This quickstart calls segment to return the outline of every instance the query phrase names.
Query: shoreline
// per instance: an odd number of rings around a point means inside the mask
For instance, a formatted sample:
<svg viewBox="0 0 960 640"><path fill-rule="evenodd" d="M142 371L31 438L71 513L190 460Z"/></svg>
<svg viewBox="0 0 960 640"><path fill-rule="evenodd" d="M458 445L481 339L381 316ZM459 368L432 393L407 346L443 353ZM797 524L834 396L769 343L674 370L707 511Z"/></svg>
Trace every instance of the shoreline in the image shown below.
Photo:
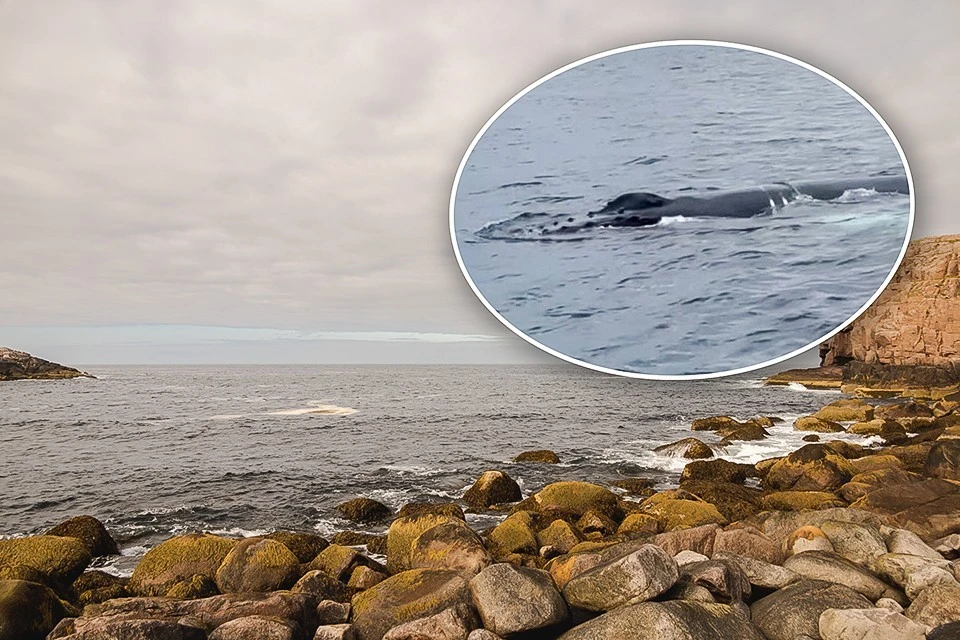
<svg viewBox="0 0 960 640"><path fill-rule="evenodd" d="M770 416L740 421L724 416L698 418L691 423L690 439L670 444L676 454L709 456L685 462L678 487L658 490L656 478L625 478L614 487L565 480L524 492L508 474L495 468L485 472L457 503L411 504L397 510L361 497L338 507L357 529L389 527L387 536L344 531L326 539L314 532L274 532L261 537L235 538L205 534L174 535L146 552L129 579L98 570L111 555L92 557L98 550L119 551L106 529L91 517L71 520L42 535L0 541L0 613L11 588L36 612L56 611L60 627L50 637L80 639L120 626L176 625L182 637L227 638L216 627L262 624L253 618L268 614L294 638L415 638L418 627L446 629L423 637L489 639L479 628L509 636L520 632L495 621L508 618L542 638L636 637L615 635L615 619L671 620L689 630L709 623L726 630L720 637L777 637L783 616L764 613L802 596L802 615L790 624L822 635L836 617L847 625L849 617L926 632L960 616L960 586L956 559L960 552L960 403L953 400L921 401L842 398L797 421L807 442L789 455L748 464L729 462L716 455L716 439L732 444L764 441L770 429L787 427ZM530 610L509 612L508 592L519 585L544 599L549 619L529 620ZM904 539L918 559L892 569L877 559L901 553ZM550 451L521 454L521 464L544 465L558 460ZM833 605L839 589L857 613L823 613ZM884 443L860 445L832 438L841 431ZM483 528L468 525L475 515L500 522ZM616 595L625 589L634 595L621 602ZM813 587L830 590L828 599Z"/></svg>

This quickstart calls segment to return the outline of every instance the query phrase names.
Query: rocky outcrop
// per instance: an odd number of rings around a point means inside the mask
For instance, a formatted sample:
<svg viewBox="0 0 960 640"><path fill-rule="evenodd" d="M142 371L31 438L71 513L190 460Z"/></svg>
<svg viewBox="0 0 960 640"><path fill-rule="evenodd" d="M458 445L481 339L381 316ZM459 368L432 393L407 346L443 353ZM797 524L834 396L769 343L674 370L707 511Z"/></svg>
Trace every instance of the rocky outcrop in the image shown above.
<svg viewBox="0 0 960 640"><path fill-rule="evenodd" d="M0 381L28 379L42 380L49 379L65 379L81 377L93 378L94 376L79 370L35 357L27 353L0 346Z"/></svg>

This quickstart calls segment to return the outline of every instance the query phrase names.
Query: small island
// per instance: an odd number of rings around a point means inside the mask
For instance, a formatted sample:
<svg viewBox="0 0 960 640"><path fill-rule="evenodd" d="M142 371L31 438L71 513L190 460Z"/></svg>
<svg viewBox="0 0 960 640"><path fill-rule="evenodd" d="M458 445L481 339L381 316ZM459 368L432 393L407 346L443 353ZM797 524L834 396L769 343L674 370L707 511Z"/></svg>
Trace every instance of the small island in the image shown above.
<svg viewBox="0 0 960 640"><path fill-rule="evenodd" d="M95 376L80 370L35 357L25 352L4 347L0 347L0 381L21 380L29 379L36 380L68 379L82 377L94 378Z"/></svg>

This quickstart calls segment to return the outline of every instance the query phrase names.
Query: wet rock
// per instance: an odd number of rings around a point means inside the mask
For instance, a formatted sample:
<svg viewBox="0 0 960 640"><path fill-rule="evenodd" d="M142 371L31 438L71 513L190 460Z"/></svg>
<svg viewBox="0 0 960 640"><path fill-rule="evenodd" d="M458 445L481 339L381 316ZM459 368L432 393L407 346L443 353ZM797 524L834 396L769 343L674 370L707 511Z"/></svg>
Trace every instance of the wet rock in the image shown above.
<svg viewBox="0 0 960 640"><path fill-rule="evenodd" d="M743 423L729 416L713 416L715 417L700 418L693 421L691 425L691 430L696 431L714 431L721 428L732 428L743 427Z"/></svg>
<svg viewBox="0 0 960 640"><path fill-rule="evenodd" d="M0 640L42 640L52 631L59 621L70 613L67 605L48 587L35 583L19 580L0 580Z"/></svg>
<svg viewBox="0 0 960 640"><path fill-rule="evenodd" d="M293 532L279 531L264 536L265 538L277 541L284 545L297 557L298 561L305 564L310 562L322 551L330 544L326 539L319 535L307 532Z"/></svg>
<svg viewBox="0 0 960 640"><path fill-rule="evenodd" d="M463 511L460 506L455 503L412 502L403 506L397 514L397 518L402 518L426 515L442 516L453 517L464 521L465 517Z"/></svg>
<svg viewBox="0 0 960 640"><path fill-rule="evenodd" d="M713 548L714 556L719 552L726 552L741 556L751 557L768 563L778 565L782 563L784 556L781 546L777 541L752 527L744 527L723 531L717 531L714 539Z"/></svg>
<svg viewBox="0 0 960 640"><path fill-rule="evenodd" d="M495 563L470 580L470 593L485 628L498 635L503 636L552 627L564 622L568 616L567 606L554 584L550 574L544 571Z"/></svg>
<svg viewBox="0 0 960 640"><path fill-rule="evenodd" d="M680 579L695 584L708 590L716 601L729 604L742 601L749 598L751 591L751 584L747 575L737 563L720 559L715 559L690 563L680 567Z"/></svg>
<svg viewBox="0 0 960 640"><path fill-rule="evenodd" d="M820 524L820 528L830 541L835 552L848 560L863 566L870 566L875 559L887 552L886 544L878 528L871 525L836 521L826 521Z"/></svg>
<svg viewBox="0 0 960 640"><path fill-rule="evenodd" d="M755 471L752 465L736 463L721 459L714 460L696 461L687 464L682 471L680 480L681 484L692 481L708 481L718 483L737 483L742 484L746 478L752 475Z"/></svg>
<svg viewBox="0 0 960 640"><path fill-rule="evenodd" d="M372 499L360 497L337 505L337 510L346 518L354 522L367 523L375 523L384 521L390 518L393 514L392 510L384 504Z"/></svg>
<svg viewBox="0 0 960 640"><path fill-rule="evenodd" d="M836 583L844 585L874 601L882 597L894 597L893 589L874 573L834 553L823 551L808 551L790 557L782 564L785 568L809 579Z"/></svg>
<svg viewBox="0 0 960 640"><path fill-rule="evenodd" d="M889 486L876 489L855 502L852 507L890 516L890 520L900 527L907 529L928 540L936 539L960 531L960 486L941 479L928 479L923 481Z"/></svg>
<svg viewBox="0 0 960 640"><path fill-rule="evenodd" d="M474 509L485 510L496 504L519 502L522 498L520 487L509 475L502 471L493 470L484 472L470 488L463 494L462 501Z"/></svg>
<svg viewBox="0 0 960 640"><path fill-rule="evenodd" d="M80 540L90 552L92 557L115 555L120 554L117 544L101 522L94 517L83 515L68 520L47 531L45 535L74 538Z"/></svg>
<svg viewBox="0 0 960 640"><path fill-rule="evenodd" d="M527 512L517 512L504 520L493 529L487 536L487 547L494 558L500 560L512 554L536 554L539 549L531 515Z"/></svg>
<svg viewBox="0 0 960 640"><path fill-rule="evenodd" d="M564 481L549 484L533 496L539 512L548 515L564 518L578 518L588 511L592 510L605 515L615 520L622 520L622 513L619 508L617 496L607 489L598 485L584 482L570 481Z"/></svg>
<svg viewBox="0 0 960 640"><path fill-rule="evenodd" d="M822 613L819 619L819 634L822 640L925 640L926 627L910 620L901 614L883 609L873 608L871 609L828 609Z"/></svg>
<svg viewBox="0 0 960 640"><path fill-rule="evenodd" d="M611 535L616 532L618 525L615 521L601 513L590 510L586 512L576 523L576 527L587 536L594 533L598 533L602 536L606 536Z"/></svg>
<svg viewBox="0 0 960 640"><path fill-rule="evenodd" d="M936 478L956 481L960 480L960 440L951 439L937 442L930 450L925 463L924 470L925 475Z"/></svg>
<svg viewBox="0 0 960 640"><path fill-rule="evenodd" d="M68 586L81 574L91 561L90 552L83 542L75 538L44 535L0 540L0 569L7 578L25 577L32 580L35 576L48 586L58 589Z"/></svg>
<svg viewBox="0 0 960 640"><path fill-rule="evenodd" d="M810 431L820 433L829 433L844 432L845 428L839 423L814 416L803 416L794 421L794 429L798 431Z"/></svg>
<svg viewBox="0 0 960 640"><path fill-rule="evenodd" d="M294 640L300 635L300 627L288 621L260 616L249 616L229 621L216 628L209 636L209 640L264 640Z"/></svg>
<svg viewBox="0 0 960 640"><path fill-rule="evenodd" d="M653 493L654 481L651 479L638 477L636 478L623 478L611 482L611 486L622 489L629 495L640 496L647 496Z"/></svg>
<svg viewBox="0 0 960 640"><path fill-rule="evenodd" d="M354 640L358 637L355 630L354 626L350 624L335 624L333 625L325 625L321 626L317 629L313 638L315 640Z"/></svg>
<svg viewBox="0 0 960 640"><path fill-rule="evenodd" d="M860 399L842 399L831 403L823 407L813 414L816 417L824 420L836 422L846 422L865 421L873 419L875 411L873 406Z"/></svg>
<svg viewBox="0 0 960 640"><path fill-rule="evenodd" d="M714 457L714 452L710 447L697 438L685 438L676 442L656 447L653 450L655 453L669 457L682 457L690 459L702 459Z"/></svg>
<svg viewBox="0 0 960 640"><path fill-rule="evenodd" d="M849 461L857 474L885 469L903 469L903 464L898 457L885 454L875 454L866 456Z"/></svg>
<svg viewBox="0 0 960 640"><path fill-rule="evenodd" d="M855 471L848 460L834 452L828 445L815 443L806 445L774 463L763 479L764 486L776 491L820 491L829 492L839 488L853 476Z"/></svg>
<svg viewBox="0 0 960 640"><path fill-rule="evenodd" d="M189 534L168 539L147 552L133 571L128 588L133 593L140 596L163 596L182 583L189 585L195 578L214 581L218 570L223 561L236 544L234 540L208 534Z"/></svg>
<svg viewBox="0 0 960 640"><path fill-rule="evenodd" d="M800 576L789 569L754 558L735 554L725 551L717 551L714 555L714 560L722 560L736 563L744 573L752 586L768 589L780 589L799 580Z"/></svg>
<svg viewBox="0 0 960 640"><path fill-rule="evenodd" d="M828 609L864 609L873 606L864 596L845 586L817 580L801 580L776 591L753 603L750 608L751 612L750 619L760 630L768 640L794 640L807 636L814 639L819 638L819 620L822 613Z"/></svg>
<svg viewBox="0 0 960 640"><path fill-rule="evenodd" d="M386 566L389 573L394 574L411 569L410 556L411 550L416 539L424 532L438 525L450 523L463 522L463 518L447 515L436 515L428 513L417 515L397 518L390 526L387 536L387 557Z"/></svg>
<svg viewBox="0 0 960 640"><path fill-rule="evenodd" d="M709 638L735 638L739 640L765 640L757 628L736 608L722 604L675 600L667 602L646 602L616 609L575 627L561 636L560 640L634 640L645 637L661 640L697 640Z"/></svg>
<svg viewBox="0 0 960 640"><path fill-rule="evenodd" d="M392 628L407 622L439 613L448 608L471 604L468 582L455 572L429 569L412 569L398 574L355 596L352 601L354 627L360 640L380 640Z"/></svg>
<svg viewBox="0 0 960 640"><path fill-rule="evenodd" d="M800 439L804 442L820 442L820 437L816 434L807 434Z"/></svg>
<svg viewBox="0 0 960 640"><path fill-rule="evenodd" d="M558 455L554 452L550 450L533 450L523 452L516 456L513 461L519 463L526 462L530 462L550 464L559 464L561 461Z"/></svg>
<svg viewBox="0 0 960 640"><path fill-rule="evenodd" d="M749 421L743 425L737 427L721 428L716 431L717 435L723 439L723 444L738 441L751 441L762 440L766 438L770 435L766 428L757 422Z"/></svg>
<svg viewBox="0 0 960 640"><path fill-rule="evenodd" d="M393 628L384 635L384 640L467 640L469 635L477 626L476 616L469 606L461 604L436 614L401 624Z"/></svg>
<svg viewBox="0 0 960 640"><path fill-rule="evenodd" d="M539 547L550 546L554 548L561 554L567 553L577 544L582 541L583 537L581 532L577 528L563 520L558 519L553 521L550 525L538 532L535 537Z"/></svg>
<svg viewBox="0 0 960 640"><path fill-rule="evenodd" d="M344 531L334 534L330 540L330 544L336 544L342 546L365 546L368 552L382 555L386 555L386 536L354 531Z"/></svg>
<svg viewBox="0 0 960 640"><path fill-rule="evenodd" d="M297 580L300 564L296 556L283 544L274 540L247 538L234 545L221 564L216 574L215 581L221 593L268 592L288 588Z"/></svg>
<svg viewBox="0 0 960 640"><path fill-rule="evenodd" d="M677 565L671 556L656 545L644 545L637 550L627 555L601 564L571 579L563 588L564 599L572 606L592 611L606 611L628 604L632 604L653 598L669 589L679 578Z"/></svg>
<svg viewBox="0 0 960 640"><path fill-rule="evenodd" d="M464 522L456 519L433 527L420 534L414 541L409 553L410 568L447 569L474 576L492 563L492 557L480 537Z"/></svg>
<svg viewBox="0 0 960 640"><path fill-rule="evenodd" d="M292 592L310 595L319 601L328 600L342 603L349 602L351 594L346 585L335 578L322 571L312 570L304 574L291 589Z"/></svg>
<svg viewBox="0 0 960 640"><path fill-rule="evenodd" d="M960 620L960 586L948 585L937 585L924 590L916 597L907 610L906 615L914 621L931 627L935 627Z"/></svg>

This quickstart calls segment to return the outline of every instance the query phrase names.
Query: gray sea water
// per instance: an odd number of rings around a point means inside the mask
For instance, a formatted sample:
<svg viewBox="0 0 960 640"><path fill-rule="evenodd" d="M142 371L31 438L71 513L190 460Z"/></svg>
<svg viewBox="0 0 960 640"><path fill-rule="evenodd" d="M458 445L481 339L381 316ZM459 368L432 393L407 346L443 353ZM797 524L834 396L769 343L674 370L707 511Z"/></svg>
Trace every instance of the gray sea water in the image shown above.
<svg viewBox="0 0 960 640"><path fill-rule="evenodd" d="M650 448L690 435L690 420L708 415L778 415L789 420L766 441L737 444L720 453L728 459L751 462L798 448L803 434L792 430L789 421L832 400L834 393L761 386L759 380L742 378L676 383L626 379L560 366L258 366L85 367L100 379L13 382L0 384L0 536L39 532L73 515L88 514L103 519L124 548L125 557L110 560L109 569L127 572L146 548L170 535L201 529L244 536L282 529L315 530L325 534L359 527L338 518L335 505L357 496L373 497L395 508L413 500L454 501L485 469L502 469L514 476L527 494L552 481L577 478L605 484L619 477L645 475L668 485L676 480L686 460L655 455ZM518 452L535 448L553 448L564 461L559 465L515 464L510 461ZM490 516L469 516L481 527Z"/></svg>
<svg viewBox="0 0 960 640"><path fill-rule="evenodd" d="M880 289L900 254L909 226L910 198L855 189L831 201L796 200L768 217L737 219L671 217L654 227L593 229L562 241L512 240L482 236L488 225L532 213L579 215L596 210L621 193L643 191L671 197L784 182L905 174L897 149L881 125L861 103L830 81L803 67L760 53L713 46L672 46L631 51L589 62L553 78L523 96L490 126L466 161L454 199L456 241L468 274L486 300L513 326L545 346L582 361L612 369L658 375L683 375L733 370L769 361L818 341L856 313Z"/></svg>

